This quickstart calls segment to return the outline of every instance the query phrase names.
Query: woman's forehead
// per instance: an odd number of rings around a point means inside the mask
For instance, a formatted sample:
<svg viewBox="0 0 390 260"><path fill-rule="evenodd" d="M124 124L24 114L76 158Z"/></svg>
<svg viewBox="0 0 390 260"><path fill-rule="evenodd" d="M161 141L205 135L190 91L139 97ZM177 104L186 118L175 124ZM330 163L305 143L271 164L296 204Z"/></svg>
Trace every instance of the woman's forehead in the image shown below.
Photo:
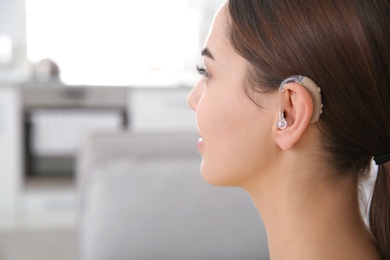
<svg viewBox="0 0 390 260"><path fill-rule="evenodd" d="M206 38L205 48L209 49L211 52L215 53L223 51L224 48L221 48L221 46L229 46L231 49L231 45L229 40L227 36L228 25L227 21L228 17L227 7L224 3L218 10L216 13L208 35L207 40Z"/></svg>

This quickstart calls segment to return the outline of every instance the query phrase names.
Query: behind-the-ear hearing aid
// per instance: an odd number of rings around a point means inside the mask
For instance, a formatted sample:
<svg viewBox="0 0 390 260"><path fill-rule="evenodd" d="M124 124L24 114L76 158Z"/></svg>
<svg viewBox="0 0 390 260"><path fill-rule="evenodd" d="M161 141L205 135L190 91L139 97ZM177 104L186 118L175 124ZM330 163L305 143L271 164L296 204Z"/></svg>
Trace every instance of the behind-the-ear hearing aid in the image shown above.
<svg viewBox="0 0 390 260"><path fill-rule="evenodd" d="M283 104L283 98L282 93L284 92L284 88L286 84L293 82L300 84L306 88L309 92L312 98L313 102L313 113L309 123L312 123L318 121L320 116L322 112L323 105L321 99L321 89L317 86L315 82L308 77L299 75L295 75L287 78L280 83L279 92L279 111L277 125L278 129L282 130L286 128L288 124L285 118Z"/></svg>

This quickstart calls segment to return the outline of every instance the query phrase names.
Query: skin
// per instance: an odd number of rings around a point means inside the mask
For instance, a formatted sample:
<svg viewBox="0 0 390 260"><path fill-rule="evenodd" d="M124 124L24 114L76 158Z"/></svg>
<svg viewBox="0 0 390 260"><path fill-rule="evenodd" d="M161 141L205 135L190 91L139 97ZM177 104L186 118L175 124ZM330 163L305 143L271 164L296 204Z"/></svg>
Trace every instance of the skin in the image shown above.
<svg viewBox="0 0 390 260"><path fill-rule="evenodd" d="M276 124L278 116L278 91L265 94L252 93L252 101L245 92L247 61L235 52L226 36L228 13L224 4L217 12L203 51L205 69L209 75L204 75L194 87L187 99L189 106L196 112L198 128L201 138L197 148L202 156L201 174L206 181L214 185L237 186L246 190L251 197L263 220L267 233L271 259L380 259L376 246L360 215L358 199L356 173L345 174L343 178L333 178L334 169L323 160L326 156L322 150L319 141L320 132L317 125L309 123L313 108L312 99L304 87L295 83L287 84L283 95L284 107L289 126L283 130L277 129Z"/></svg>

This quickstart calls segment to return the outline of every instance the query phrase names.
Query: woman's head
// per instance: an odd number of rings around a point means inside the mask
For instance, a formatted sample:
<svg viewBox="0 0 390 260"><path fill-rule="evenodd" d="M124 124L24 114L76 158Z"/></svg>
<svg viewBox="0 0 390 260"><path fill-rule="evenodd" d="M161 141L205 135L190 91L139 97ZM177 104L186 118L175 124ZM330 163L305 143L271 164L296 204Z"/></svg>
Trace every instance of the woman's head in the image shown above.
<svg viewBox="0 0 390 260"><path fill-rule="evenodd" d="M355 0L333 1L259 1L251 0L241 1L231 0L219 12L205 46L207 51L220 52L221 58L216 62L205 55L207 71L213 77L209 80L208 85L222 85L216 79L225 78L227 82L232 75L240 76L241 83L235 85L244 88L253 100L257 98L256 92L267 93L275 92L284 78L294 75L304 75L310 77L322 90L322 101L324 105L324 112L318 125L322 132L322 145L327 154L329 164L338 172L365 172L369 166L373 156L384 154L390 150L388 109L385 105L390 104L389 75L389 49L388 2L384 0L373 3ZM217 69L230 77L215 75L215 69L211 63L225 64L236 64L235 68L225 69ZM223 52L227 50L237 59L241 58L240 63L229 61ZM254 101L266 111L271 111L263 101L269 99L270 95L261 102ZM227 89L222 89L217 91L221 97L227 93ZM201 95L188 100L193 103L199 100ZM208 92L215 91L215 87L207 87Z"/></svg>

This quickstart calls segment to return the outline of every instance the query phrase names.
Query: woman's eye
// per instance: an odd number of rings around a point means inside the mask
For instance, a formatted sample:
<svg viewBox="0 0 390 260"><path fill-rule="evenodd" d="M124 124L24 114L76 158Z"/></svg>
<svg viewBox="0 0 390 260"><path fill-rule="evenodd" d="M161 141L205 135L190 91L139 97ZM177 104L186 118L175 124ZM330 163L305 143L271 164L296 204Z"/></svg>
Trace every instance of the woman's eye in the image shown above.
<svg viewBox="0 0 390 260"><path fill-rule="evenodd" d="M205 79L206 82L210 77L210 74L208 73L206 69L198 66L196 66L196 68L199 74L202 75Z"/></svg>
<svg viewBox="0 0 390 260"><path fill-rule="evenodd" d="M196 66L196 68L199 74L203 76L204 79L203 82L206 86L207 82L211 75L207 72L206 68L201 68L203 67Z"/></svg>

